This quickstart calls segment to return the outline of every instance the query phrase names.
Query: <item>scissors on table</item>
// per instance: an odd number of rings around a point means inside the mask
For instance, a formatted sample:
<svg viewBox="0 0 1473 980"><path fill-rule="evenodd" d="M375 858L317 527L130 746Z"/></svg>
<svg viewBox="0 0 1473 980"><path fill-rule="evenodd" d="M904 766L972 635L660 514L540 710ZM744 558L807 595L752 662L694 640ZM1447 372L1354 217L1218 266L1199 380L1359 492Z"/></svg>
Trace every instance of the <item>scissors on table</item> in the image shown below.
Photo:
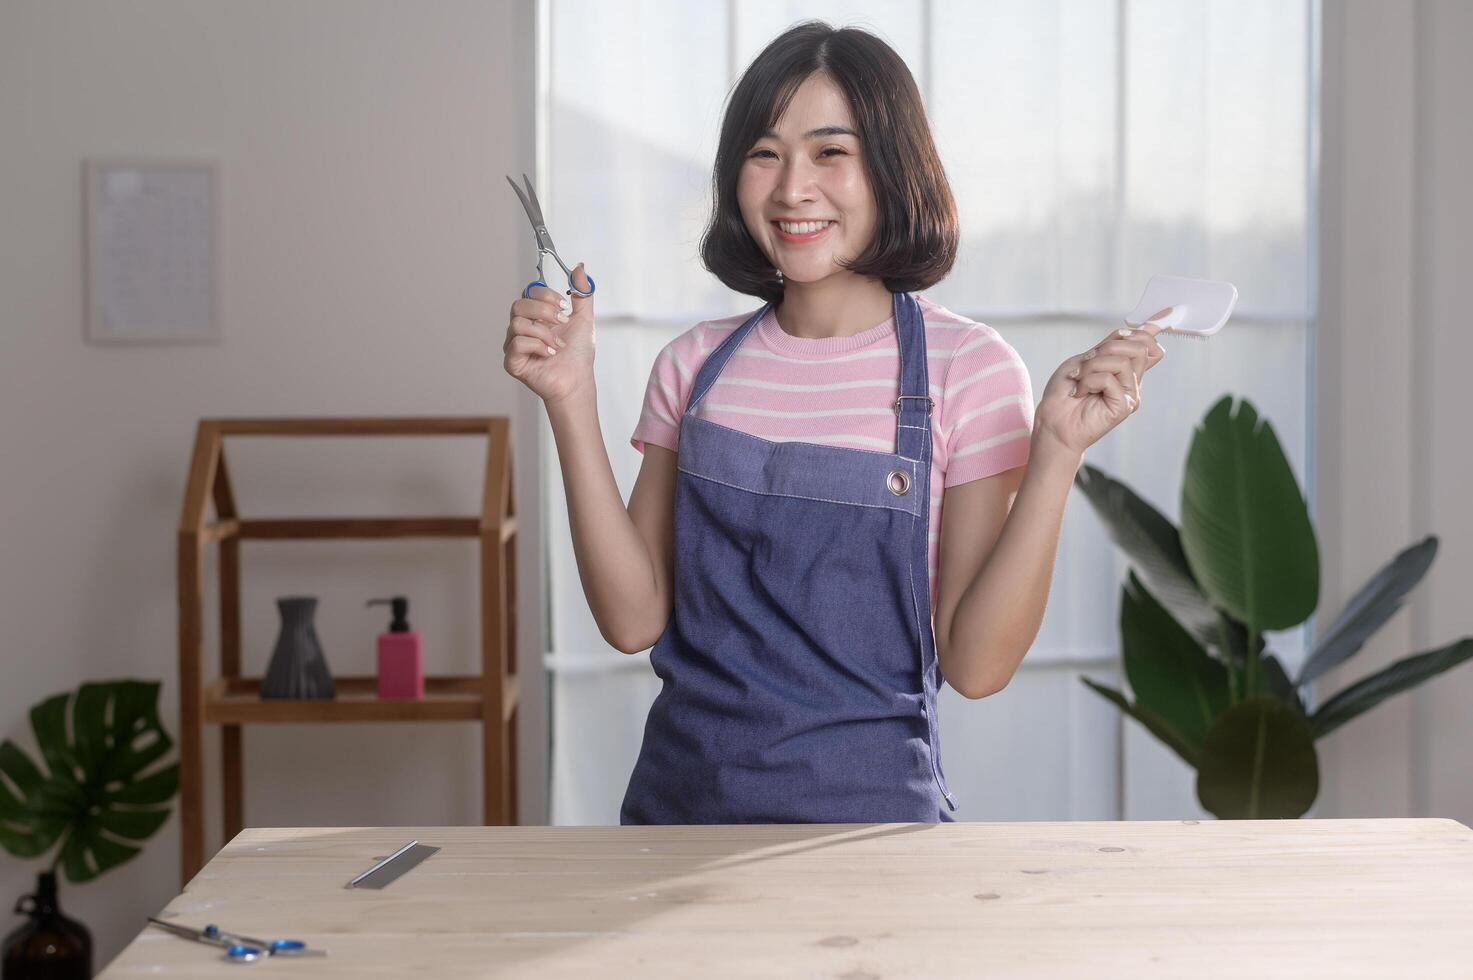
<svg viewBox="0 0 1473 980"><path fill-rule="evenodd" d="M568 278L568 292L579 297L592 296L597 286L592 277L588 276L589 288L585 293L572 282L572 272L556 252L544 219L540 204L530 181L524 173L523 178L526 189L525 194L508 175L507 178L521 202L533 227L537 239L538 255L537 265L538 279L528 284L523 291L523 298L529 298L530 290L536 286L548 286L543 269L543 255L551 255Z"/></svg>
<svg viewBox="0 0 1473 980"><path fill-rule="evenodd" d="M233 962L254 962L267 956L289 956L293 957L326 956L326 951L309 948L306 944L298 940L282 939L267 941L225 932L212 923L201 929L197 929L149 916L148 922L175 934L195 941L225 948L225 957Z"/></svg>

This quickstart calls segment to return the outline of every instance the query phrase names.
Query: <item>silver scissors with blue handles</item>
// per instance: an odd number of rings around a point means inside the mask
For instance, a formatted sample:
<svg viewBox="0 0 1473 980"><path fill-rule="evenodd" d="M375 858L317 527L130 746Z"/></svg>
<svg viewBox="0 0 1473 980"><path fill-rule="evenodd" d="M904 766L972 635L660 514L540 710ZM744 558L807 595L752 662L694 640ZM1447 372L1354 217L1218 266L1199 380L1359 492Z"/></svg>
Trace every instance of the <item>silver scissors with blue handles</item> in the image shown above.
<svg viewBox="0 0 1473 980"><path fill-rule="evenodd" d="M269 956L309 957L327 955L326 951L309 948L304 942L289 939L261 940L222 931L217 925L210 924L198 929L166 921L150 916L148 922L175 934L195 941L225 948L224 957L233 962L254 962Z"/></svg>
<svg viewBox="0 0 1473 980"><path fill-rule="evenodd" d="M545 222L538 198L529 179L523 174L526 193L508 175L507 178L521 202L533 227L537 242L538 252L537 266L538 279L528 284L524 289L522 296L527 299L534 286L548 286L543 269L543 255L551 255L561 268L568 280L568 292L579 297L592 296L597 286L592 277L588 275L589 289L585 292L577 288L572 281L572 272L556 252Z"/></svg>

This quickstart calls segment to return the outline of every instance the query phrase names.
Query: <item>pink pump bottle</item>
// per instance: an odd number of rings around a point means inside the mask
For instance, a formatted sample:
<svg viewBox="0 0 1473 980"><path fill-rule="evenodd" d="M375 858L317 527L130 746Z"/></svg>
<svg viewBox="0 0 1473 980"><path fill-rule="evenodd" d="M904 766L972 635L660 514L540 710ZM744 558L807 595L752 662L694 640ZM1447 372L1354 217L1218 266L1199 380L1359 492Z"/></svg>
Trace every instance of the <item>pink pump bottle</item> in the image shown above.
<svg viewBox="0 0 1473 980"><path fill-rule="evenodd" d="M371 599L366 605L390 605L392 609L392 620L388 631L379 635L377 642L377 679L378 697L386 699L423 699L425 690L422 657L422 635L410 630L407 618L408 600L400 595L389 599Z"/></svg>

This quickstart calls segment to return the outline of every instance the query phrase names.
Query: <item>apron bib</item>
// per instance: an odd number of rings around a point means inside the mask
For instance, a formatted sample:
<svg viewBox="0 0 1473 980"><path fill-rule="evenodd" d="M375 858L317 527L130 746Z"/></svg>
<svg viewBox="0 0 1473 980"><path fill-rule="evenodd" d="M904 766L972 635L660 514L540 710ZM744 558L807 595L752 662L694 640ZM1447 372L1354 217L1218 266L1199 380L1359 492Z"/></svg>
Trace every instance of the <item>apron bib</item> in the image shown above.
<svg viewBox="0 0 1473 980"><path fill-rule="evenodd" d="M620 824L855 822L949 822L955 806L940 763L936 711L938 668L930 611L928 537L932 433L924 321L913 295L894 293L900 374L895 453L762 438L694 416L694 409L771 304L758 311L711 352L698 374L679 427L674 525L675 570L673 615L649 656L662 687L648 714L641 748L621 807Z"/></svg>

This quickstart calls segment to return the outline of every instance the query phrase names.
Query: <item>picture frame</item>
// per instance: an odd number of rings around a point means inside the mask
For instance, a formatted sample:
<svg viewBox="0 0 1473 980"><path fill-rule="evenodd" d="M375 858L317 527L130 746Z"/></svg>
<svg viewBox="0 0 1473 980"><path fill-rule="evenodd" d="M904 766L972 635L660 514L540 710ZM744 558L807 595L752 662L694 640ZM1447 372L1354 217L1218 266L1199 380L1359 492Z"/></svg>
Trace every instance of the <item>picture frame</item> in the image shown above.
<svg viewBox="0 0 1473 980"><path fill-rule="evenodd" d="M211 159L111 157L94 157L84 160L84 253L85 340L95 344L187 344L220 342L219 293L219 163Z"/></svg>

